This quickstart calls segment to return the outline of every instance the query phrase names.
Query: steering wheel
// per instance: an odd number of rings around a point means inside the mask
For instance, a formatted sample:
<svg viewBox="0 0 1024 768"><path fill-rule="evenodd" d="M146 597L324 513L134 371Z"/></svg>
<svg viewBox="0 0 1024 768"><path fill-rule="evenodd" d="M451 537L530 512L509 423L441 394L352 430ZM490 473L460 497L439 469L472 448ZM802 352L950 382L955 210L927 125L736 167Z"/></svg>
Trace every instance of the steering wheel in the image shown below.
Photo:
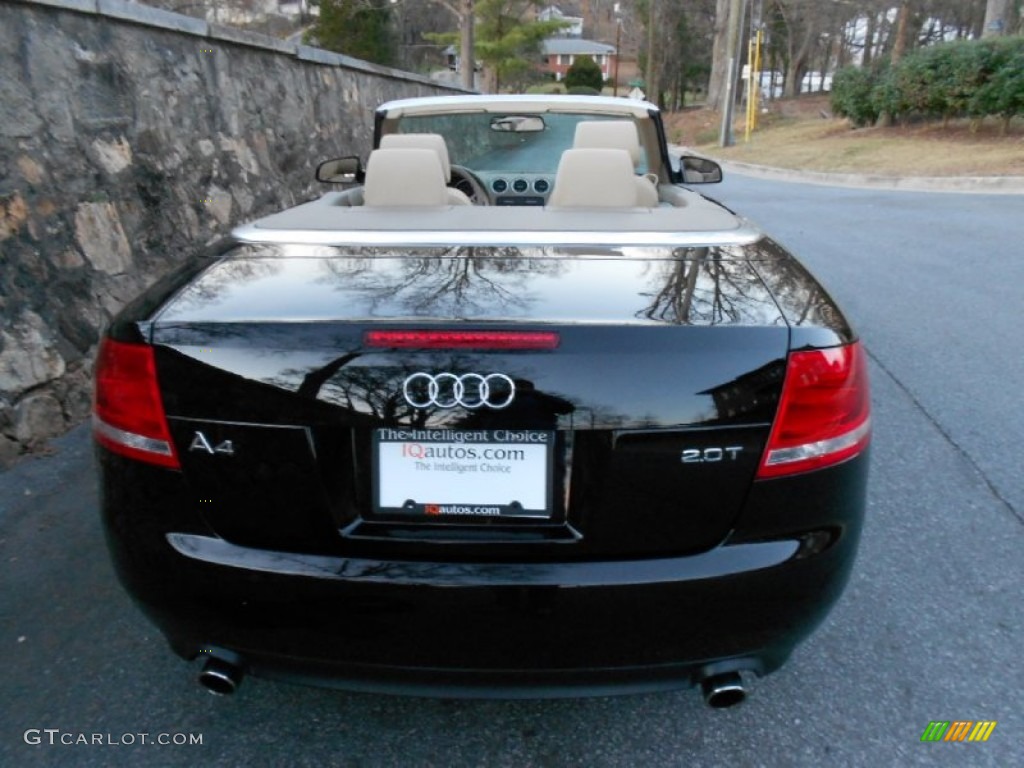
<svg viewBox="0 0 1024 768"><path fill-rule="evenodd" d="M461 191L466 194L474 205L490 205L489 197L483 184L473 172L463 166L451 164L451 182L450 186Z"/></svg>

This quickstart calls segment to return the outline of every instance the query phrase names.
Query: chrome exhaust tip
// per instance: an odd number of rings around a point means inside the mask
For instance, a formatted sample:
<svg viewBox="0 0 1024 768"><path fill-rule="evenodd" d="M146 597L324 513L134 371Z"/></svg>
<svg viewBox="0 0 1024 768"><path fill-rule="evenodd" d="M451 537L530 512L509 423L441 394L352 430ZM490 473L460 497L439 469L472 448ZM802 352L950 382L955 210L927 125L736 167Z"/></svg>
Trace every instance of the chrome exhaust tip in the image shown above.
<svg viewBox="0 0 1024 768"><path fill-rule="evenodd" d="M737 671L708 676L701 681L701 689L706 704L710 707L720 709L729 708L739 704L746 699L746 691L743 685L741 676Z"/></svg>
<svg viewBox="0 0 1024 768"><path fill-rule="evenodd" d="M206 662L199 676L199 683L214 695L230 695L236 692L241 683L244 676L244 670L237 665L218 658L210 658Z"/></svg>

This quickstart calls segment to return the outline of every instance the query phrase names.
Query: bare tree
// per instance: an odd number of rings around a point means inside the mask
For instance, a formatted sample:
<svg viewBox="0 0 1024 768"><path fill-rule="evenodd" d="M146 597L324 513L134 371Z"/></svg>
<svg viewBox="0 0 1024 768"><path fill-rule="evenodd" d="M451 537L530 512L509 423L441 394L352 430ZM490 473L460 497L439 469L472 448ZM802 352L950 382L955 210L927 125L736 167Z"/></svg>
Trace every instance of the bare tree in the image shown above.
<svg viewBox="0 0 1024 768"><path fill-rule="evenodd" d="M1011 28L1009 15L1011 8L1011 0L987 0L982 34L984 37L997 36L1009 34Z"/></svg>
<svg viewBox="0 0 1024 768"><path fill-rule="evenodd" d="M468 90L474 90L475 55L474 34L475 19L474 14L475 0L433 0L454 14L458 21L460 36L460 51L461 85Z"/></svg>
<svg viewBox="0 0 1024 768"><path fill-rule="evenodd" d="M687 7L683 4L666 0L643 0L638 4L641 15L645 15L645 48L646 64L644 80L648 99L666 108L671 108L681 101L680 89L685 87L683 72L684 62L687 58L685 49L694 43L685 32L691 27L686 18L688 14L699 15L700 2L696 2Z"/></svg>
<svg viewBox="0 0 1024 768"><path fill-rule="evenodd" d="M658 31L660 22L659 13L661 3L657 0L647 0L648 13L647 18L647 45L646 50L647 62L645 80L648 97L653 101L657 101L660 90L659 79L659 70L657 64L658 56L660 48Z"/></svg>
<svg viewBox="0 0 1024 768"><path fill-rule="evenodd" d="M728 23L730 0L716 0L711 71L707 88L707 94L706 105L714 110L720 108L724 93L727 77L728 61L730 56L727 45L728 35Z"/></svg>
<svg viewBox="0 0 1024 768"><path fill-rule="evenodd" d="M910 21L914 8L914 0L901 0L897 15L897 23L893 47L891 54L891 61L895 62L901 59L911 45L911 41L908 40L908 34L912 32Z"/></svg>
<svg viewBox="0 0 1024 768"><path fill-rule="evenodd" d="M799 95L804 75L807 71L810 59L817 43L822 21L819 3L814 0L776 0L775 5L786 32L785 49L786 70L784 90L784 96L791 97Z"/></svg>

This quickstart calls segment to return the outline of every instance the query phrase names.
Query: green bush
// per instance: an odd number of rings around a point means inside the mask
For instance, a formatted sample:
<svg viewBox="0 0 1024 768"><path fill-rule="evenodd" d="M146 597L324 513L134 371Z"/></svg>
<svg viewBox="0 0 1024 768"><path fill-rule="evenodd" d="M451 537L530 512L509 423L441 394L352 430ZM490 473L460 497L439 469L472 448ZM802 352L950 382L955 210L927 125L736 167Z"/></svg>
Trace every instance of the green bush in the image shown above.
<svg viewBox="0 0 1024 768"><path fill-rule="evenodd" d="M945 109L941 116L946 119L969 114L971 102L977 92L984 84L990 70L987 63L989 57L988 46L971 41L965 41L937 47L946 54Z"/></svg>
<svg viewBox="0 0 1024 768"><path fill-rule="evenodd" d="M571 94L574 88L581 87L590 88L600 93L603 86L603 75L600 67L590 56L582 55L575 58L573 63L566 72L565 81L566 87Z"/></svg>
<svg viewBox="0 0 1024 768"><path fill-rule="evenodd" d="M897 109L891 113L894 117L901 114L910 113L927 117L936 117L948 114L947 94L952 77L949 52L946 46L933 46L920 49L906 56L893 70L893 77L897 98L893 105Z"/></svg>
<svg viewBox="0 0 1024 768"><path fill-rule="evenodd" d="M396 59L396 42L391 32L391 7L383 0L376 0L368 5L357 0L319 0L320 13L314 24L303 37L306 42L314 43L325 49L338 52L373 63L391 65Z"/></svg>
<svg viewBox="0 0 1024 768"><path fill-rule="evenodd" d="M967 105L967 112L972 118L980 119L990 115L1002 116L1004 132L1015 116L1024 115L1024 38L1004 38L985 41L985 77L981 85L972 93Z"/></svg>
<svg viewBox="0 0 1024 768"><path fill-rule="evenodd" d="M836 73L833 80L832 105L834 113L848 117L857 127L873 124L883 113L894 120L912 116L947 119L966 115L978 120L991 115L1002 116L1005 127L1013 117L1024 114L1024 36L973 41L960 41L925 47L910 53L893 66L874 69L847 68Z"/></svg>
<svg viewBox="0 0 1024 768"><path fill-rule="evenodd" d="M871 94L871 102L880 116L885 115L894 120L906 112L909 108L902 89L902 81L899 74L898 68L884 67L879 73L876 85Z"/></svg>
<svg viewBox="0 0 1024 768"><path fill-rule="evenodd" d="M876 85L876 77L873 71L861 68L849 67L836 72L832 80L831 105L833 113L849 118L856 128L874 124L879 114L872 101L872 91Z"/></svg>

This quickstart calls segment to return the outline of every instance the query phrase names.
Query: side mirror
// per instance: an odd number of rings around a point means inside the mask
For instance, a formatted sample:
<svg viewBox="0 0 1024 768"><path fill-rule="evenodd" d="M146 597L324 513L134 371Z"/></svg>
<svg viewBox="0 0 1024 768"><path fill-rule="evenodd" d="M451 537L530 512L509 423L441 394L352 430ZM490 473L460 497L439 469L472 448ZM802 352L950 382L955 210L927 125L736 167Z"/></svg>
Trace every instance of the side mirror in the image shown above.
<svg viewBox="0 0 1024 768"><path fill-rule="evenodd" d="M365 175L360 158L356 156L331 159L322 163L317 167L315 176L317 181L328 183L363 183Z"/></svg>
<svg viewBox="0 0 1024 768"><path fill-rule="evenodd" d="M689 155L684 155L679 158L680 168L675 169L677 174L681 176L681 183L692 184L720 183L723 179L722 167L716 162L707 158Z"/></svg>

